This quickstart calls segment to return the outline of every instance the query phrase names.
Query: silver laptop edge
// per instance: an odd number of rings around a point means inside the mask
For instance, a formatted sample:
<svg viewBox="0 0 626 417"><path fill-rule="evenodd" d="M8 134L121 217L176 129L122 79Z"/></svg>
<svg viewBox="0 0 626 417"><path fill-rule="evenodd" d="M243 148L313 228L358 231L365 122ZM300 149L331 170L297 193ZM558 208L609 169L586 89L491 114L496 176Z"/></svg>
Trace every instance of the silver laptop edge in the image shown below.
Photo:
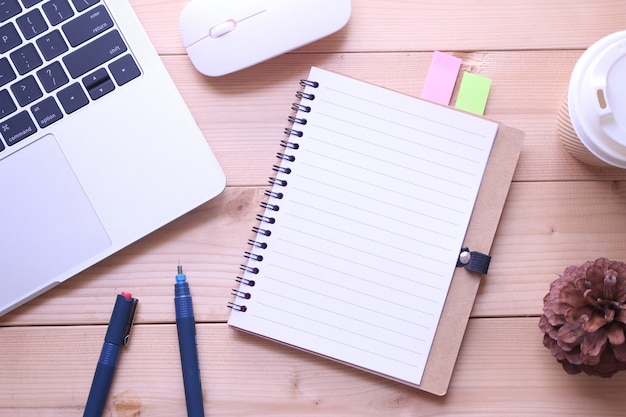
<svg viewBox="0 0 626 417"><path fill-rule="evenodd" d="M37 133L34 141L30 139L15 145L16 153L5 158L0 151L0 175L4 175L3 165L33 149L46 146L53 154L58 147L76 179L95 215L96 221L88 220L94 231L92 237L82 235L79 229L66 236L52 236L49 242L62 242L62 245L43 242L42 246L54 246L51 256L26 253L28 243L39 238L19 236L24 247L18 251L11 246L12 239L22 233L16 225L0 227L0 277L4 287L0 294L0 315L4 314L221 193L226 185L225 176L209 146L129 4L126 0L107 0L106 5L143 73L139 78L119 87L114 91ZM81 239L93 242L96 253L81 254L87 257L68 267L72 256L57 265L58 270L45 277L45 264L29 268L25 264L39 264L47 259L53 260L80 244ZM64 216L64 206L59 202L55 216ZM3 248L14 255L9 259ZM28 202L24 196L22 204L27 208ZM0 200L4 190L0 184ZM98 223L106 233L100 233ZM41 236L49 230L40 230ZM7 215L13 214L6 208Z"/></svg>

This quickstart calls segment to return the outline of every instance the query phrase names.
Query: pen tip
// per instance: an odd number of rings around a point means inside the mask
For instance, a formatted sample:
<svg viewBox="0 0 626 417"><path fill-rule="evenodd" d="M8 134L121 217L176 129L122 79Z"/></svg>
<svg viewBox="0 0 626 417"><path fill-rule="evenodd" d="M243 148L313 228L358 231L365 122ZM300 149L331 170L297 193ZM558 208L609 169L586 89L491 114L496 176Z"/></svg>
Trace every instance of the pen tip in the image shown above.
<svg viewBox="0 0 626 417"><path fill-rule="evenodd" d="M177 271L179 275L183 274L182 264L181 266L180 262L177 267Z"/></svg>

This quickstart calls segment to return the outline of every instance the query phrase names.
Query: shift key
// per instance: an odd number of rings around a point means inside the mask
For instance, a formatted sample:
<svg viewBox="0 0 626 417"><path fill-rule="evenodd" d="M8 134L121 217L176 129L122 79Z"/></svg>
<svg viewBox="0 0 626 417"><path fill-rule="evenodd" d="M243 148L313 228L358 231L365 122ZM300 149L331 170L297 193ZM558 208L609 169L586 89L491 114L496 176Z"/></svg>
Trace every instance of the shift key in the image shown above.
<svg viewBox="0 0 626 417"><path fill-rule="evenodd" d="M125 52L127 48L118 31L114 30L106 34L83 46L79 49L67 55L63 59L68 71L73 78L77 78L86 73L98 67L113 58Z"/></svg>

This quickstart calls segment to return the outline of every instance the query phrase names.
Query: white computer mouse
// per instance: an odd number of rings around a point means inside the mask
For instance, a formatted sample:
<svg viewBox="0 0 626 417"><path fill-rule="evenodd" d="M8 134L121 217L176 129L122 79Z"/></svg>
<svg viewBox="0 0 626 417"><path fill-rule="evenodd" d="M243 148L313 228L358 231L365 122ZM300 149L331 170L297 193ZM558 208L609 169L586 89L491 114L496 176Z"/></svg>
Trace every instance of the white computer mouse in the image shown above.
<svg viewBox="0 0 626 417"><path fill-rule="evenodd" d="M351 12L351 0L192 0L183 10L180 20L180 29L185 48L194 66L202 73L209 76L221 76L248 67L320 39L339 30L348 22Z"/></svg>

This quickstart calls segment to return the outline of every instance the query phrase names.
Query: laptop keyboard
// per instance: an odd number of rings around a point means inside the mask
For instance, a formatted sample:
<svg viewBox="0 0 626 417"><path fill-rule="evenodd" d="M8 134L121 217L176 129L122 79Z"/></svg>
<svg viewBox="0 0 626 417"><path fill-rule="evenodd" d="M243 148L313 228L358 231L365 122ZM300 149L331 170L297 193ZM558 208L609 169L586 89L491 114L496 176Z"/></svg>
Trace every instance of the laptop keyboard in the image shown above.
<svg viewBox="0 0 626 417"><path fill-rule="evenodd" d="M112 92L140 75L140 70L109 13L100 0L0 0L0 156L10 147L91 103Z"/></svg>

